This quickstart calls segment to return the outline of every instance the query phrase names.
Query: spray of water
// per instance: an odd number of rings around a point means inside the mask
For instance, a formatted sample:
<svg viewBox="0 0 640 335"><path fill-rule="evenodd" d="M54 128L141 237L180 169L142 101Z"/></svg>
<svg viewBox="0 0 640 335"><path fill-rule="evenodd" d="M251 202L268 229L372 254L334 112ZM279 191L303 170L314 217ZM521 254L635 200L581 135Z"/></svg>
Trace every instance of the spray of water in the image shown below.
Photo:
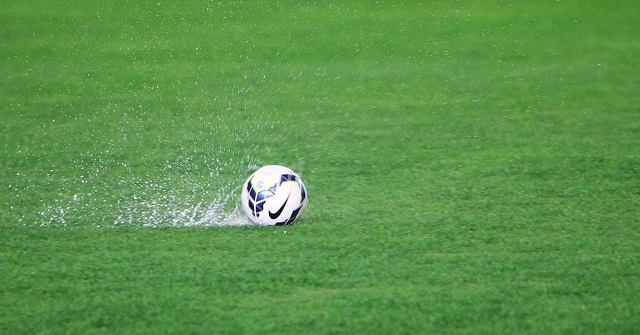
<svg viewBox="0 0 640 335"><path fill-rule="evenodd" d="M38 214L38 226L76 226L80 225L105 226L117 226L126 225L146 227L178 227L201 226L242 226L251 224L240 210L238 202L238 194L237 185L230 184L218 188L214 191L204 192L199 186L195 191L185 195L182 191L174 191L163 189L139 189L137 193L127 198L122 199L100 198L99 194L91 193L84 194L62 195L51 204L45 204Z"/></svg>

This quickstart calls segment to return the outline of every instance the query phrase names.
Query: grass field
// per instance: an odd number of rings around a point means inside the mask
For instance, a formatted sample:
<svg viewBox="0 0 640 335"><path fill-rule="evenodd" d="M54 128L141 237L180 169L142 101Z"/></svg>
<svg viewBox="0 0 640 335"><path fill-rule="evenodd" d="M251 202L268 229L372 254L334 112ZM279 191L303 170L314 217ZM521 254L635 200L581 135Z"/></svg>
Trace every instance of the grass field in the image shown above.
<svg viewBox="0 0 640 335"><path fill-rule="evenodd" d="M466 1L163 1L3 2L0 12L0 334L639 334L640 327L640 5L635 1ZM250 227L237 209L241 183L252 171L265 164L285 164L300 173L309 190L310 205L298 224L282 227Z"/></svg>

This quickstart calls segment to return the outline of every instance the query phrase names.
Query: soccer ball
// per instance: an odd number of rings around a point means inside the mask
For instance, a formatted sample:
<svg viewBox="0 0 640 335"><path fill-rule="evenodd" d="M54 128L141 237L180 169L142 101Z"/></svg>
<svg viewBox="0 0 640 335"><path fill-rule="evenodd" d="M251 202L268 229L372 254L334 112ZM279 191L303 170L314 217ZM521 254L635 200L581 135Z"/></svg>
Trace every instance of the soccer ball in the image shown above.
<svg viewBox="0 0 640 335"><path fill-rule="evenodd" d="M307 192L303 182L298 174L286 167L277 165L268 165L259 169L248 178L243 185L241 196L241 203L244 211L251 222L260 225L284 225L293 223L304 211L308 202Z"/></svg>

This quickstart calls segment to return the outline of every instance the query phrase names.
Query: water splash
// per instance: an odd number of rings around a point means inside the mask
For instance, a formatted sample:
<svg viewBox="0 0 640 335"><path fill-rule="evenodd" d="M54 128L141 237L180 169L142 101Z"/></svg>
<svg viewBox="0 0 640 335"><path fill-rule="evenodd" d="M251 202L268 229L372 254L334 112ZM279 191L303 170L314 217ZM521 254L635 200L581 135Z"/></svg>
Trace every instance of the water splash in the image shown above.
<svg viewBox="0 0 640 335"><path fill-rule="evenodd" d="M239 200L243 178L255 169L256 163L250 156L231 155L222 162L216 159L207 161L204 169L191 159L178 158L166 164L167 167L143 177L139 174L119 172L110 178L121 178L116 182L106 180L99 174L82 177L60 185L57 195L54 199L42 203L35 217L25 213L20 220L24 225L34 221L37 226L77 226L112 227L125 225L143 227L235 226L242 226L251 224L241 211Z"/></svg>
<svg viewBox="0 0 640 335"><path fill-rule="evenodd" d="M107 199L98 199L92 194L75 194L56 199L53 204L45 205L39 213L38 226L120 226L125 225L147 227L180 227L203 226L242 226L251 225L239 208L237 191L228 186L219 189L207 200L203 200L194 195L185 195L177 191L144 190L137 194L125 199L121 199L111 202Z"/></svg>

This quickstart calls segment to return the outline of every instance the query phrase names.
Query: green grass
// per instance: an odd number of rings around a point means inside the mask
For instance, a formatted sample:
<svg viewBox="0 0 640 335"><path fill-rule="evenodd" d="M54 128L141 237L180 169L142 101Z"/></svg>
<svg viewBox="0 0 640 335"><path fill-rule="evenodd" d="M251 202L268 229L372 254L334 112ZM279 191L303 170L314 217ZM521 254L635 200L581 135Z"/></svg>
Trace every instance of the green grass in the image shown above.
<svg viewBox="0 0 640 335"><path fill-rule="evenodd" d="M217 333L342 334L636 334L640 329L640 135L640 8L634 0L607 5L594 1L339 2L335 3L221 1L68 3L50 0L44 3L4 3L0 12L0 334L208 334ZM309 189L310 205L298 224L284 227L226 227L241 222L236 205L243 179L264 164L284 164L299 172Z"/></svg>

